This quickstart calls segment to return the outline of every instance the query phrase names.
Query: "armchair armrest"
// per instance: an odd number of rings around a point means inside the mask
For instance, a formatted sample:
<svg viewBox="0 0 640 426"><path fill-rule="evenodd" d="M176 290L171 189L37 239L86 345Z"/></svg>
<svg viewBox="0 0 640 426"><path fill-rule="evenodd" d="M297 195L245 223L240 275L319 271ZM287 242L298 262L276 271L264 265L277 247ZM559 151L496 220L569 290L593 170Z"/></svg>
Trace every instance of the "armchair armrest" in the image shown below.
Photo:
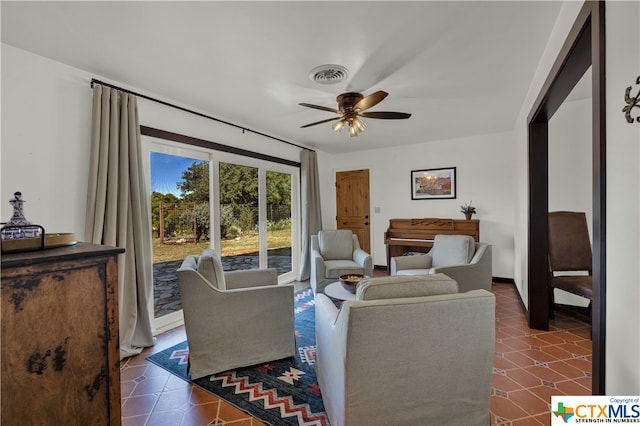
<svg viewBox="0 0 640 426"><path fill-rule="evenodd" d="M345 389L346 336L347 330L343 328L345 321L338 321L340 311L326 295L319 292L316 296L316 322L315 326L316 334L316 372L319 385L332 405L339 405L340 401L344 401Z"/></svg>
<svg viewBox="0 0 640 426"><path fill-rule="evenodd" d="M311 272L316 282L322 282L325 276L326 268L324 259L318 250L312 248L311 253Z"/></svg>
<svg viewBox="0 0 640 426"><path fill-rule="evenodd" d="M395 275L397 271L401 270L410 269L428 269L432 267L432 255L428 254L418 255L403 256L395 257L391 258L391 266L390 264L391 271L391 275Z"/></svg>
<svg viewBox="0 0 640 426"><path fill-rule="evenodd" d="M364 274L368 276L372 276L373 268L372 256L361 248L356 248L353 253L353 261L360 265L364 270Z"/></svg>
<svg viewBox="0 0 640 426"><path fill-rule="evenodd" d="M263 286L272 286L278 284L277 273L277 269L273 268L267 269L244 270L236 271L229 271L224 273L225 283L225 287L229 290L233 289L254 287Z"/></svg>
<svg viewBox="0 0 640 426"><path fill-rule="evenodd" d="M469 264L461 265L455 265L444 267L435 267L431 269L430 273L442 273L452 278L458 282L459 288L458 292L463 293L473 289L484 289L491 292L492 282L492 251L490 245L484 244L480 246Z"/></svg>
<svg viewBox="0 0 640 426"><path fill-rule="evenodd" d="M339 310L331 300L324 294L320 293L315 296L316 322L321 321L328 323L332 325L335 323Z"/></svg>

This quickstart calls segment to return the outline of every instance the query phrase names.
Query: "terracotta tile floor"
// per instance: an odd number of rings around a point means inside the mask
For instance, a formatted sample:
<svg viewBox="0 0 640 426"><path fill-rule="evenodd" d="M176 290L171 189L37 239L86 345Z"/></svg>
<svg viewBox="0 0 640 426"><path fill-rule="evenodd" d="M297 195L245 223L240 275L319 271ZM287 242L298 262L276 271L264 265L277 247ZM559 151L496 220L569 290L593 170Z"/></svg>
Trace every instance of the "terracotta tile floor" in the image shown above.
<svg viewBox="0 0 640 426"><path fill-rule="evenodd" d="M516 289L512 284L493 283L493 290L496 296L496 354L494 360L493 386L491 400L491 418L493 426L550 425L550 395L591 395L591 356L590 325L559 313L551 323L549 332L529 329ZM184 328L180 327L157 336L157 344L140 355L124 360L121 365L122 421L123 426L145 425L156 426L166 425L173 426L183 425L252 426L264 424L222 400L177 378L146 360L147 356L185 340ZM296 283L296 290L304 287L308 283Z"/></svg>

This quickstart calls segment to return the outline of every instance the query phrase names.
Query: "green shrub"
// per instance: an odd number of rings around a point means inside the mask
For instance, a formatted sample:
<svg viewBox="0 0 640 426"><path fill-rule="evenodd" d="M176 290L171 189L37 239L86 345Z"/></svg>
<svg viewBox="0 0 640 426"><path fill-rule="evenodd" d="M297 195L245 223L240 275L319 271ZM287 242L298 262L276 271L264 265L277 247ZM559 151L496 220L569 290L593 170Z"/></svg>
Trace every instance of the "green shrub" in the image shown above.
<svg viewBox="0 0 640 426"><path fill-rule="evenodd" d="M292 219L288 218L287 219L283 219L278 221L272 222L274 221L268 221L267 224L267 230L270 231L276 231L280 230L289 229L291 228L291 220Z"/></svg>
<svg viewBox="0 0 640 426"><path fill-rule="evenodd" d="M230 205L221 205L220 210L220 230L222 238L236 238L229 236L230 228L234 226L237 228L236 221L234 214L233 207Z"/></svg>

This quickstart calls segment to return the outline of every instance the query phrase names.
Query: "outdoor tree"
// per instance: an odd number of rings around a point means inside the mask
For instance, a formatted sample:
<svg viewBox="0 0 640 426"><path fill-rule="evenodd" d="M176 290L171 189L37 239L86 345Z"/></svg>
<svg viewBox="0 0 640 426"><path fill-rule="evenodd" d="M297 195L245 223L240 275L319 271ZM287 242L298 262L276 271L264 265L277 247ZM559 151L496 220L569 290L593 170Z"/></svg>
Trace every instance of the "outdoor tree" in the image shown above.
<svg viewBox="0 0 640 426"><path fill-rule="evenodd" d="M267 177L267 204L280 206L282 205L291 206L291 175L284 173L268 171L266 175Z"/></svg>
<svg viewBox="0 0 640 426"><path fill-rule="evenodd" d="M245 232L252 230L257 223L258 185L258 168L228 163L220 163L219 167L220 203L229 220L221 221L221 231L227 231L234 226L238 226ZM209 163L205 161L194 161L183 173L181 179L177 184L182 200L186 202L194 202L198 205L207 203L207 213L210 192L209 173ZM291 174L268 171L267 176L267 204L271 206L285 206L290 211L291 197ZM204 210L199 210L196 219L196 233L198 238L206 234L204 218ZM227 215L231 208L231 216ZM222 232L223 236L227 232Z"/></svg>
<svg viewBox="0 0 640 426"><path fill-rule="evenodd" d="M192 165L182 173L181 181L176 184L181 193L181 197L183 201L201 203L209 203L209 163L205 161L194 161Z"/></svg>

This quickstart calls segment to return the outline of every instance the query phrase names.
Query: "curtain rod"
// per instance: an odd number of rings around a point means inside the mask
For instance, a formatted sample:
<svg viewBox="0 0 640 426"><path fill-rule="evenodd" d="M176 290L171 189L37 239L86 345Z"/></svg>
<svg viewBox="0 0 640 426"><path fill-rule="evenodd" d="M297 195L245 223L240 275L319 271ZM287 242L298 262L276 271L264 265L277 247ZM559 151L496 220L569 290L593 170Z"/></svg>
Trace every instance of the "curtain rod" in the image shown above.
<svg viewBox="0 0 640 426"><path fill-rule="evenodd" d="M226 121L186 108L160 100L108 83L92 78L90 84L92 89L95 83L114 89L148 100L186 112L205 118L231 126L240 129L244 132L246 131L268 138L294 146L298 148L314 152L314 150L267 134L260 132Z"/></svg>

